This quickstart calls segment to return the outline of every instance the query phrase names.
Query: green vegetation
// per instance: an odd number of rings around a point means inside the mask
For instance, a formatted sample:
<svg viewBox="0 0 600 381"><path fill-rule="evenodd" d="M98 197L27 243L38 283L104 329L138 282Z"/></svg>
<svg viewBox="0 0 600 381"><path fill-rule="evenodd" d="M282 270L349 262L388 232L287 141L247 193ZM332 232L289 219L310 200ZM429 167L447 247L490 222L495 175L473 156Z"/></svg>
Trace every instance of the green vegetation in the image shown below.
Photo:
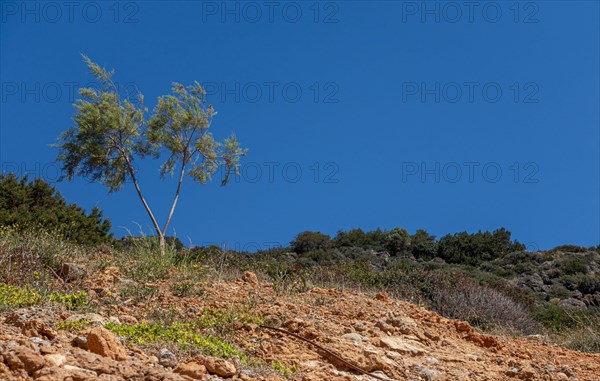
<svg viewBox="0 0 600 381"><path fill-rule="evenodd" d="M83 291L76 292L71 294L64 294L56 292L52 292L44 294L37 291L31 288L25 287L23 288L0 283L0 307L7 307L16 308L40 305L48 302L61 305L69 309L74 309L84 307L87 303L87 294Z"/></svg>
<svg viewBox="0 0 600 381"><path fill-rule="evenodd" d="M65 321L61 321L55 322L55 328L58 330L63 330L73 332L78 332L88 328L94 323L93 319L78 319L80 320Z"/></svg>
<svg viewBox="0 0 600 381"><path fill-rule="evenodd" d="M296 253L301 254L316 250L325 249L329 246L330 241L330 237L326 235L319 232L314 232L306 231L297 235L295 239L290 243L292 248Z"/></svg>
<svg viewBox="0 0 600 381"><path fill-rule="evenodd" d="M198 319L194 320L194 324L204 329L210 329L220 333L221 334L229 334L234 332L236 327L239 325L255 324L260 325L264 323L264 320L262 316L253 312L248 306L233 306L228 309L207 308L203 310L201 315Z"/></svg>
<svg viewBox="0 0 600 381"><path fill-rule="evenodd" d="M40 179L29 180L25 177L19 180L15 175L11 174L6 175L0 174L0 226L12 226L17 229L22 230L40 227L61 235L68 240L81 244L94 245L108 241L112 238L109 233L111 226L110 222L102 218L102 213L97 207L93 208L89 215L81 208L74 204L68 204L62 196L48 183Z"/></svg>
<svg viewBox="0 0 600 381"><path fill-rule="evenodd" d="M207 102L205 91L198 82L186 87L178 83L173 83L171 95L160 97L152 114L148 116L148 110L143 104L143 95L139 92L135 101L126 97L122 98L113 80L114 71L109 71L83 56L85 62L100 86L99 90L91 87L80 89L74 117L75 126L61 134L57 145L60 149L58 157L68 180L78 176L86 176L89 180L98 181L108 187L109 192L119 191L128 179L133 183L140 200L150 219L159 241L159 248L164 252L165 236L178 201L183 181L186 174L201 185L207 183L219 168L225 168L225 175L220 184L227 185L231 174L238 174L239 160L248 151L241 148L235 135L220 142L215 139L210 131L213 119L217 114ZM140 187L135 161L147 157L158 158L162 155L168 156L160 168L160 177L171 176L177 171L177 188L166 220L161 227L144 196Z"/></svg>
<svg viewBox="0 0 600 381"><path fill-rule="evenodd" d="M284 377L285 378L292 378L297 374L299 370L298 366L294 365L290 367L285 364L284 362L280 361L273 361L270 365L273 370L278 374Z"/></svg>
<svg viewBox="0 0 600 381"><path fill-rule="evenodd" d="M219 338L211 336L204 336L197 333L197 329L193 324L187 323L175 323L169 326L151 323L140 323L133 325L108 323L105 327L116 334L129 340L138 345L142 345L158 343L166 343L173 344L184 350L196 350L204 354L226 358L237 357L241 359L245 358L245 355L231 344Z"/></svg>

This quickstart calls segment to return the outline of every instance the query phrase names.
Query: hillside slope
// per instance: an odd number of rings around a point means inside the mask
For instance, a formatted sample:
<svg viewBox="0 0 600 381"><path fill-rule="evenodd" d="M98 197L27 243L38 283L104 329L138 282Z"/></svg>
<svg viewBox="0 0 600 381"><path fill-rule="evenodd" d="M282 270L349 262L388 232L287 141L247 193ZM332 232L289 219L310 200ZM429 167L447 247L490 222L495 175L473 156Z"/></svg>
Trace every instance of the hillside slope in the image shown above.
<svg viewBox="0 0 600 381"><path fill-rule="evenodd" d="M123 293L133 286L132 281L122 277L118 268L110 267L100 273L89 275L80 284L88 292L94 312L68 312L51 305L18 309L4 313L0 319L0 380L190 380L194 379L209 380L233 379L246 380L366 380L375 379L349 369L316 347L288 335L262 328L260 324L278 327L308 339L382 379L409 380L600 380L600 355L580 353L545 344L543 337L516 338L487 335L479 332L464 322L448 319L415 305L392 299L383 293L373 296L358 292L315 288L290 295L275 292L273 284L258 280L254 274L246 273L241 279L203 284L202 292L187 296L180 292L176 281L161 281L144 285L158 291L150 295ZM201 322L207 338L213 334L226 337L232 348L219 342L209 344L191 336L175 322L181 320ZM157 326L152 326L152 315L165 327L179 327L168 335L160 335ZM203 355L180 344L188 342L213 352L215 357ZM221 352L228 360L219 359Z"/></svg>

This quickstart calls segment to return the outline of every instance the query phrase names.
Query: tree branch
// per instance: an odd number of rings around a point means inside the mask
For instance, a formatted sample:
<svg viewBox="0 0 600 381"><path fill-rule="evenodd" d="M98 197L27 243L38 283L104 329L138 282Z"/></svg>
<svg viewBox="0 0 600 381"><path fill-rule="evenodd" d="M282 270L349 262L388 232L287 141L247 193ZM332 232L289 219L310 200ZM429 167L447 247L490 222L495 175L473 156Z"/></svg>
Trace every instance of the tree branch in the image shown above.
<svg viewBox="0 0 600 381"><path fill-rule="evenodd" d="M163 237L165 234L177 204L184 176L185 171L185 167L187 163L187 156L184 152L182 159L182 162L178 184L172 205L167 219L163 229L162 233Z"/></svg>

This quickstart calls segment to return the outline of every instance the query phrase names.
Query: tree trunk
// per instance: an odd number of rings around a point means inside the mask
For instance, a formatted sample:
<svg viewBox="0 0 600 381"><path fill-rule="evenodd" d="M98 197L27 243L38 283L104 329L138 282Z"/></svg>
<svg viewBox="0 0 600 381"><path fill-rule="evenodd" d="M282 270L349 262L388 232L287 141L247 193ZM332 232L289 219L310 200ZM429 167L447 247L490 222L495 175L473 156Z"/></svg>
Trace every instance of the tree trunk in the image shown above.
<svg viewBox="0 0 600 381"><path fill-rule="evenodd" d="M166 252L166 244L165 237L164 235L159 233L159 243L160 253L162 257L164 257Z"/></svg>

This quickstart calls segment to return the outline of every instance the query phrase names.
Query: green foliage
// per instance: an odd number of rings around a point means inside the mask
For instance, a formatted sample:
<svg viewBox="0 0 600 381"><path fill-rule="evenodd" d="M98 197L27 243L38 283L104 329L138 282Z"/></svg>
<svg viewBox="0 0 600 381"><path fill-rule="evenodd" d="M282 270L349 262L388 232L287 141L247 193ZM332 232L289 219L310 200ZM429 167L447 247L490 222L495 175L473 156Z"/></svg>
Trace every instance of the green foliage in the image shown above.
<svg viewBox="0 0 600 381"><path fill-rule="evenodd" d="M434 258L437 254L437 243L434 236L428 234L424 229L419 229L410 238L410 248L411 252L415 258L420 258L428 260Z"/></svg>
<svg viewBox="0 0 600 381"><path fill-rule="evenodd" d="M217 114L211 105L206 104L206 93L199 83L195 83L186 87L178 83L173 83L172 89L173 95L159 97L158 103L150 120L145 135L154 153L167 152L169 156L161 167L161 176L174 173L176 162L181 161L183 167L190 165L188 173L192 178L202 184L208 182L219 167L226 167L226 173L222 181L222 185L226 185L231 174L238 174L239 158L248 151L240 147L235 135L225 139L223 143L216 141L209 130L211 126L213 117Z"/></svg>
<svg viewBox="0 0 600 381"><path fill-rule="evenodd" d="M122 324L108 323L105 327L116 334L129 340L138 345L143 345L157 343L171 343L176 345L182 349L192 349L208 355L226 358L237 357L244 360L245 355L231 344L219 338L211 336L204 336L198 333L193 324L187 323L174 323L171 325L165 325L150 323L140 323L132 325L126 324Z"/></svg>
<svg viewBox="0 0 600 381"><path fill-rule="evenodd" d="M92 181L97 181L108 187L109 192L119 191L127 180L131 180L161 242L159 250L163 251L163 240L178 200L183 180L186 174L201 184L207 183L219 168L224 168L226 172L220 184L225 185L232 174L238 174L240 157L245 156L247 150L240 147L235 135L220 142L215 139L210 131L212 120L216 113L206 100L206 93L198 82L186 87L173 82L172 95L161 96L151 116L147 118L148 110L143 104L143 95L138 92L136 100L121 97L113 78L114 72L101 67L83 55L85 62L100 85L99 90L90 87L80 89L74 118L75 126L64 132L56 145L60 150L58 158L67 179L71 180L76 176L83 176ZM156 159L163 155L167 155L160 168L161 178L173 175L177 165L178 183L168 216L162 229L144 197L137 179L137 160L150 156Z"/></svg>
<svg viewBox="0 0 600 381"><path fill-rule="evenodd" d="M560 261L560 266L561 270L566 274L570 275L574 275L580 273L586 273L587 271L588 262L585 257L577 256L569 256Z"/></svg>
<svg viewBox="0 0 600 381"><path fill-rule="evenodd" d="M0 283L0 307L4 307L19 308L40 305L49 302L62 305L69 309L75 309L87 305L87 295L83 290L72 294L66 294L54 292L48 293L41 293L32 288L26 287L22 288Z"/></svg>
<svg viewBox="0 0 600 381"><path fill-rule="evenodd" d="M158 289L156 288L140 284L133 284L127 286L120 290L120 296L124 299L131 299L135 303L143 302L147 303L151 302L154 297L158 294Z"/></svg>
<svg viewBox="0 0 600 381"><path fill-rule="evenodd" d="M460 263L472 265L476 265L484 261L488 261L505 255L509 253L525 250L525 246L515 241L511 241L511 233L505 229L501 228L491 233L489 231L470 234L466 232L457 233L453 235L448 234L440 239L438 249L439 256L448 262L453 263Z"/></svg>
<svg viewBox="0 0 600 381"><path fill-rule="evenodd" d="M279 360L271 362L271 366L274 371L278 374L285 378L294 378L297 374L299 371L299 367L296 365L288 366L283 362Z"/></svg>
<svg viewBox="0 0 600 381"><path fill-rule="evenodd" d="M550 251L556 252L563 253L582 253L587 251L588 250L584 247L576 245L568 244L566 245L561 245L554 248Z"/></svg>
<svg viewBox="0 0 600 381"><path fill-rule="evenodd" d="M85 306L88 304L87 295L86 291L80 291L69 294L55 293L50 293L47 297L51 302L62 305L71 310L80 308Z"/></svg>
<svg viewBox="0 0 600 381"><path fill-rule="evenodd" d="M297 235L294 240L290 242L293 251L299 254L303 254L311 251L325 249L329 246L330 242L330 237L322 233L318 232L305 231Z"/></svg>
<svg viewBox="0 0 600 381"><path fill-rule="evenodd" d="M385 232L379 229L369 232L364 232L361 228L353 229L346 232L340 230L332 241L332 245L336 248L355 247L366 249L372 249L377 251L386 249L386 243Z"/></svg>
<svg viewBox="0 0 600 381"><path fill-rule="evenodd" d="M558 332L573 328L577 325L577 319L574 317L581 312L574 308L563 307L553 303L545 303L537 308L533 316L547 328L552 330Z"/></svg>
<svg viewBox="0 0 600 381"><path fill-rule="evenodd" d="M59 233L67 239L77 243L93 245L108 241L111 237L109 233L111 226L110 221L102 219L102 213L97 207L93 208L89 215L81 208L74 204L68 204L62 196L48 183L40 179L30 181L25 177L19 180L14 174L0 175L0 225L15 226L22 229L39 227L50 231Z"/></svg>
<svg viewBox="0 0 600 381"><path fill-rule="evenodd" d="M169 271L173 269L177 262L176 255L176 241L171 241L171 243L165 246L162 253L160 249L160 239L156 237L147 237L131 237L125 241L129 242L120 250L116 253L121 263L120 268L135 281L153 281L161 279L166 279L169 275Z"/></svg>
<svg viewBox="0 0 600 381"><path fill-rule="evenodd" d="M180 297L195 296L199 296L204 294L204 289L198 286L194 282L186 281L182 281L172 285L171 289L172 295Z"/></svg>
<svg viewBox="0 0 600 381"><path fill-rule="evenodd" d="M55 328L58 330L63 330L71 332L78 332L88 328L94 323L94 319L77 319L79 320L65 321L60 321L55 323Z"/></svg>
<svg viewBox="0 0 600 381"><path fill-rule="evenodd" d="M390 231L385 234L385 238L386 246L391 255L400 255L408 252L411 244L411 238L409 234L405 229L396 227Z"/></svg>
<svg viewBox="0 0 600 381"><path fill-rule="evenodd" d="M264 323L264 319L262 315L256 313L247 305L237 306L235 305L225 309L212 307L203 309L201 316L193 322L198 327L206 329L212 329L222 334L226 334L234 332L237 325L255 324L260 325Z"/></svg>

